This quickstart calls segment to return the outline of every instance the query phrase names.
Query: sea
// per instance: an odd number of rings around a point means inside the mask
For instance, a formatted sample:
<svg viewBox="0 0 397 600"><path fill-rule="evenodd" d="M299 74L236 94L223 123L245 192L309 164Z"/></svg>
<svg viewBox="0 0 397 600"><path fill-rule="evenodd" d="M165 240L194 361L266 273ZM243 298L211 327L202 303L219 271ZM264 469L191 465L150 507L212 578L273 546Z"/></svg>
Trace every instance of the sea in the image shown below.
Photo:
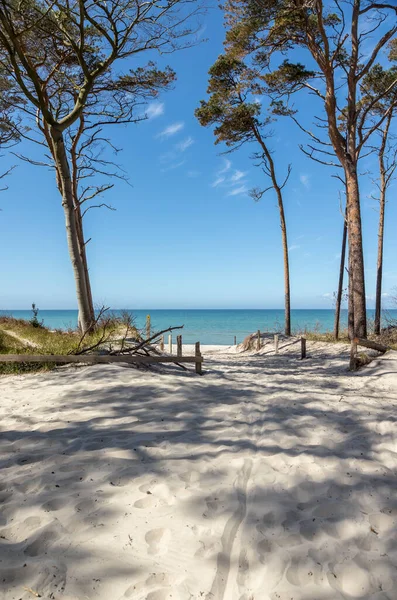
<svg viewBox="0 0 397 600"><path fill-rule="evenodd" d="M239 344L246 336L258 330L277 333L283 331L284 309L278 309L150 309L142 310L129 309L125 311L117 310L108 311L119 317L123 312L127 312L133 317L136 327L144 329L147 315L151 316L151 327L154 332L173 326L183 325L183 330L175 331L174 335L181 333L183 337L183 342L189 344L199 341L203 344L230 345L234 344L234 337ZM332 331L334 322L334 309L296 309L291 311L291 318L293 333L300 333L308 330L322 332ZM44 325L52 329L61 329L66 330L77 326L77 310L40 310L38 316ZM5 315L28 320L32 318L32 310L0 310L0 317ZM397 320L397 309L385 311L383 317L384 325ZM347 310L341 310L341 329L347 325ZM369 323L374 317L374 310L368 310Z"/></svg>

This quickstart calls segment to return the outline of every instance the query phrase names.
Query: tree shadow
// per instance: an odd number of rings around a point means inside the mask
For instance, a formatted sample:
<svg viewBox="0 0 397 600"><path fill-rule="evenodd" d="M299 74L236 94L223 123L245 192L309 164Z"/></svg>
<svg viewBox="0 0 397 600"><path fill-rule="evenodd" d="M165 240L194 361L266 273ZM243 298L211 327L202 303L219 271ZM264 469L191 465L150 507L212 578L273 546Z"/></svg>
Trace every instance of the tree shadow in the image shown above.
<svg viewBox="0 0 397 600"><path fill-rule="evenodd" d="M295 356L216 357L207 361L205 378L167 368L141 372L115 365L73 369L23 378L8 393L4 379L0 384L6 393L3 410L11 410L0 436L2 479L0 496L3 508L0 555L0 591L7 600L33 597L25 586L47 598L123 598L163 600L173 591L176 598L204 597L210 600L286 599L321 600L356 598L392 599L397 580L395 574L397 501L392 497L396 451L393 395L379 397L375 384L346 373L346 352L342 350L339 357L330 358L318 351L311 353L311 360L301 361ZM39 411L33 398L21 403L26 394L45 396Z"/></svg>

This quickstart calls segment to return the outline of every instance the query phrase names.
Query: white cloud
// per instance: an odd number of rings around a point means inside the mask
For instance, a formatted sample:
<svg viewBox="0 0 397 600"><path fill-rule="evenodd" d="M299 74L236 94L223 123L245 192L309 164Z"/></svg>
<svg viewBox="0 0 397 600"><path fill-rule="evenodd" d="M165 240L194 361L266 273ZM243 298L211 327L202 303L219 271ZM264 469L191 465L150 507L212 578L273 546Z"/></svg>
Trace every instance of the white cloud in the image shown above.
<svg viewBox="0 0 397 600"><path fill-rule="evenodd" d="M290 252L300 248L300 245L294 244L292 244L292 245L288 247L288 249Z"/></svg>
<svg viewBox="0 0 397 600"><path fill-rule="evenodd" d="M225 177L218 177L211 185L211 187L216 187L225 182Z"/></svg>
<svg viewBox="0 0 397 600"><path fill-rule="evenodd" d="M300 181L302 184L306 189L310 189L311 185L310 184L310 179L309 175L305 174L301 174L299 177Z"/></svg>
<svg viewBox="0 0 397 600"><path fill-rule="evenodd" d="M235 171L231 178L231 182L235 183L242 179L246 174L246 173L239 170L235 170Z"/></svg>
<svg viewBox="0 0 397 600"><path fill-rule="evenodd" d="M195 178L199 176L200 176L201 173L199 171L195 170L190 170L187 172L187 176L191 178Z"/></svg>
<svg viewBox="0 0 397 600"><path fill-rule="evenodd" d="M165 168L161 169L161 173L162 171L164 173L178 168L185 164L186 161L184 160L173 164Z"/></svg>
<svg viewBox="0 0 397 600"><path fill-rule="evenodd" d="M324 293L322 296L322 298L324 298L328 299L333 297L333 294L329 293Z"/></svg>
<svg viewBox="0 0 397 600"><path fill-rule="evenodd" d="M155 118L164 114L164 103L158 102L153 102L148 105L148 106L145 113L147 118L151 119Z"/></svg>
<svg viewBox="0 0 397 600"><path fill-rule="evenodd" d="M220 187L227 190L227 196L235 196L243 194L246 195L249 191L245 177L247 173L237 169L232 169L232 163L229 159L224 159L223 166L216 172L214 181L210 185L214 188Z"/></svg>
<svg viewBox="0 0 397 600"><path fill-rule="evenodd" d="M242 185L242 186L235 188L229 191L227 195L230 196L234 196L242 194L246 194L248 192L248 188L244 185Z"/></svg>
<svg viewBox="0 0 397 600"><path fill-rule="evenodd" d="M224 167L219 171L218 171L217 175L219 175L219 176L229 171L232 165L231 161L227 159L224 159Z"/></svg>
<svg viewBox="0 0 397 600"><path fill-rule="evenodd" d="M177 122L170 125L157 135L156 137L161 138L167 138L174 135L183 129L185 123L181 122Z"/></svg>
<svg viewBox="0 0 397 600"><path fill-rule="evenodd" d="M193 144L194 144L194 139L190 136L178 144L176 146L179 151L183 152Z"/></svg>

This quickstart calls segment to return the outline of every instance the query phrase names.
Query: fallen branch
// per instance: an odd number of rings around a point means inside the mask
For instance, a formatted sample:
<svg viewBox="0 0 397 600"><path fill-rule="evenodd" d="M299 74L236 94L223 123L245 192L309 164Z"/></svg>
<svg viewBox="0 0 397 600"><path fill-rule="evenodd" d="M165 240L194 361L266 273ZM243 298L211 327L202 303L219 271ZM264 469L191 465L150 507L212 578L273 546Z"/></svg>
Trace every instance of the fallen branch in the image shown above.
<svg viewBox="0 0 397 600"><path fill-rule="evenodd" d="M155 334L144 340L135 346L128 347L121 350L115 350L109 353L111 355L117 355L129 353L136 353L140 349L154 340L163 334L170 331L183 328L184 325L180 326L171 326L165 329L155 333Z"/></svg>
<svg viewBox="0 0 397 600"><path fill-rule="evenodd" d="M390 349L390 347L380 343L361 338L354 338L354 343L358 345L358 346L362 346L379 351L380 352L384 353Z"/></svg>

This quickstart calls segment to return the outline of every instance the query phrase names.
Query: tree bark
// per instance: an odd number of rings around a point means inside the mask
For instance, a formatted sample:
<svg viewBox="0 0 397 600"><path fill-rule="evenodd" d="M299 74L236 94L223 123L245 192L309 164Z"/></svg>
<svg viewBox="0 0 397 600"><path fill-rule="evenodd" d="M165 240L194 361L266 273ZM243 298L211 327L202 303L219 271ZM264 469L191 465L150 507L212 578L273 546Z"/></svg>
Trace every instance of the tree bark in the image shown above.
<svg viewBox="0 0 397 600"><path fill-rule="evenodd" d="M348 283L348 336L350 340L354 340L354 307L353 294L354 278L354 274L351 267L351 255L349 251L348 260L349 268L348 270L349 274Z"/></svg>
<svg viewBox="0 0 397 600"><path fill-rule="evenodd" d="M86 250L86 245L84 237L83 224L83 220L81 212L81 208L78 199L76 198L74 203L75 207L75 211L76 225L79 243L79 249L81 258L83 263L87 293L87 299L91 322L94 323L95 321L95 313L93 301L91 283L89 274L87 257Z"/></svg>
<svg viewBox="0 0 397 600"><path fill-rule="evenodd" d="M288 248L287 230L285 216L282 189L288 179L290 171L290 167L289 169L287 177L282 186L278 184L273 158L258 129L254 124L253 131L255 137L262 148L264 157L267 161L268 165L268 173L272 182L272 186L276 192L278 203L280 218L280 224L282 235L283 256L284 264L284 283L285 305L285 336L291 336L291 318L290 295L289 253Z"/></svg>
<svg viewBox="0 0 397 600"><path fill-rule="evenodd" d="M384 172L381 176L380 212L379 215L378 238L377 272L376 287L375 313L374 328L374 332L376 335L380 335L381 321L381 303L382 285L383 263L383 251L384 231L385 213L386 193L384 185Z"/></svg>
<svg viewBox="0 0 397 600"><path fill-rule="evenodd" d="M280 224L282 236L282 240L284 264L284 280L285 302L285 335L290 336L291 334L291 318L290 295L290 285L289 262L288 243L285 216L281 189L277 186L276 190L280 217Z"/></svg>
<svg viewBox="0 0 397 600"><path fill-rule="evenodd" d="M388 172L385 163L385 155L387 140L393 115L392 111L387 120L386 125L382 133L382 142L380 146L378 155L379 163L380 183L379 187L380 191L380 205L379 214L378 237L377 270L375 308L374 333L379 336L381 325L381 305L382 287L383 265L384 228L385 219L386 197L388 183L390 183L390 178L388 178Z"/></svg>
<svg viewBox="0 0 397 600"><path fill-rule="evenodd" d="M353 309L354 313L353 317L354 337L367 338L366 311L365 282L361 217L359 187L357 172L355 164L349 163L345 169L347 200L347 214L349 249L349 293L352 301L349 305L349 312Z"/></svg>
<svg viewBox="0 0 397 600"><path fill-rule="evenodd" d="M84 333L92 327L93 323L90 309L84 265L81 254L80 249L78 227L76 221L72 184L69 165L64 143L63 134L59 129L52 127L50 131L51 138L53 143L54 155L62 196L62 204L64 211L69 253L72 264L76 288L78 308L79 313L78 320L80 329Z"/></svg>
<svg viewBox="0 0 397 600"><path fill-rule="evenodd" d="M334 331L334 336L336 340L339 339L340 317L342 299L343 291L343 286L345 263L346 250L347 240L347 225L346 214L345 214L343 231L342 242L341 256L339 278L337 295L336 300L335 314Z"/></svg>

